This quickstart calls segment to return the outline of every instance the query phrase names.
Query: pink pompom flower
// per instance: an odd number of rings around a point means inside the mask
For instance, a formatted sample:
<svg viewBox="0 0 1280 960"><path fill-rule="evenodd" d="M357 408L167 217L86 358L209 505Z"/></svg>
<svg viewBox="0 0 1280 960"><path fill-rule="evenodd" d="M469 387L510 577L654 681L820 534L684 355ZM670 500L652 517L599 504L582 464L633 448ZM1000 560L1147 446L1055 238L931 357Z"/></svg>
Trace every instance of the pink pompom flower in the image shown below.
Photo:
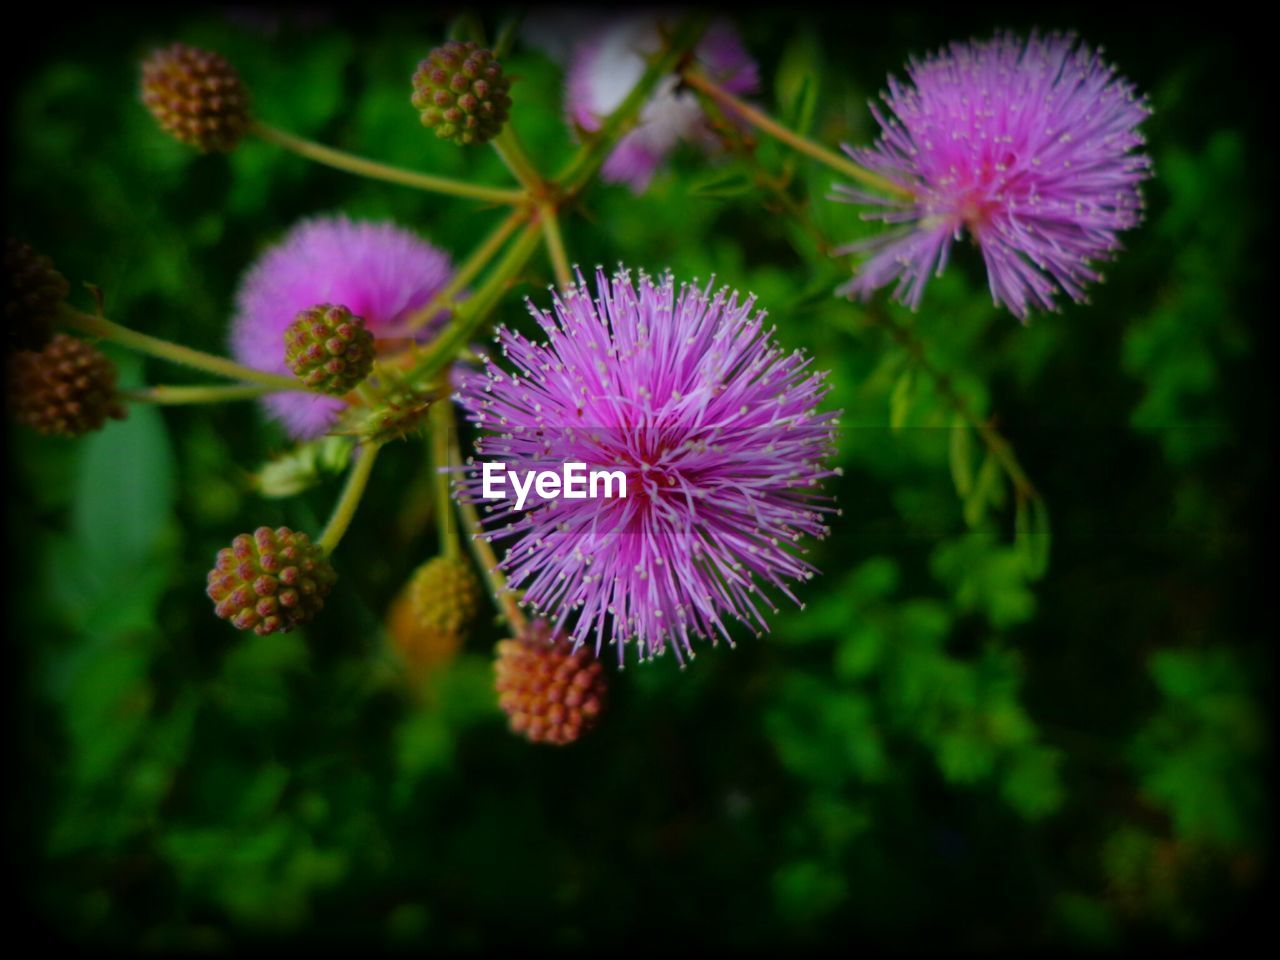
<svg viewBox="0 0 1280 960"><path fill-rule="evenodd" d="M453 270L448 256L410 231L390 222L353 221L344 216L329 216L300 221L276 244L263 253L244 275L237 293L231 340L231 352L241 364L286 375L284 332L300 311L322 303L340 304L362 318L375 337L405 335L399 325L428 302L448 281ZM341 399L288 391L264 398L266 408L296 440L311 439L330 429L343 405ZM429 323L421 335L430 335L433 326Z"/></svg>
<svg viewBox="0 0 1280 960"><path fill-rule="evenodd" d="M597 272L595 297L583 280L553 298L552 312L529 307L546 339L537 343L505 327L496 338L513 371L485 357L482 370L463 375L457 400L484 433L477 442L477 457L521 475L579 462L594 471L618 471L626 477L626 497L570 499L531 492L521 511L509 484L502 499L483 499L483 470L472 460L464 471L464 495L485 507L488 537L511 540L502 567L526 604L579 644L615 644L620 664L626 643L635 642L643 660L662 653L669 642L681 662L692 656L695 637L732 642L727 623L741 620L759 633L767 630L766 612L777 609L762 586L796 600L789 582L809 578L814 571L803 555L802 539L826 536L825 516L834 510L820 483L839 471L829 466L837 414L816 409L828 388L805 354L781 350L752 297L660 280L619 272L612 281Z"/></svg>
<svg viewBox="0 0 1280 960"><path fill-rule="evenodd" d="M985 42L956 43L932 56L908 63L908 83L890 77L884 111L871 106L882 132L872 149L844 149L854 160L908 190L910 199L877 197L848 186L837 187L837 199L876 207L864 216L895 226L889 231L840 251L873 253L841 293L863 297L896 280L895 296L916 309L930 274L940 274L947 264L952 242L966 232L982 252L993 300L1024 320L1033 307L1053 310L1059 290L1080 303L1088 284L1102 279L1095 264L1110 259L1119 246L1118 234L1140 223L1143 206L1139 185L1151 174L1150 158L1139 150L1145 141L1138 128L1151 109L1133 86L1072 34L1033 35L1026 41L1005 33Z"/></svg>
<svg viewBox="0 0 1280 960"><path fill-rule="evenodd" d="M662 39L659 14L643 12L616 19L592 31L575 45L567 77L567 107L571 123L588 132L598 130L609 114L619 107L644 74L648 58L661 49ZM673 74L662 79L649 101L642 108L637 126L621 139L604 164L600 174L605 181L628 184L635 193L642 193L667 155L682 141L698 144L708 150L717 144L697 97L692 91L679 89L679 78ZM730 23L716 20L708 29L694 51L699 67L726 90L737 95L754 93L759 87L758 68Z"/></svg>

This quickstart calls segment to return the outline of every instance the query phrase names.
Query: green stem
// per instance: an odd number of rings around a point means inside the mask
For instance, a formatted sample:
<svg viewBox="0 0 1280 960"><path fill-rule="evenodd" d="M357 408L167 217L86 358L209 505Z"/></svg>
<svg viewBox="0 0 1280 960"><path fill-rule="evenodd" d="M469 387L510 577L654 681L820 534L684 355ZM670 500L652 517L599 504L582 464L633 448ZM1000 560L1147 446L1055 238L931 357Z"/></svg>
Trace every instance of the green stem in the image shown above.
<svg viewBox="0 0 1280 960"><path fill-rule="evenodd" d="M452 403L446 399L434 403L429 412L430 422L433 482L436 498L438 533L440 554L455 560L461 551L454 519L450 485L451 450L454 427Z"/></svg>
<svg viewBox="0 0 1280 960"><path fill-rule="evenodd" d="M563 291L573 284L573 278L558 218L554 205L547 204L540 208L539 214L548 255L559 286Z"/></svg>
<svg viewBox="0 0 1280 960"><path fill-rule="evenodd" d="M101 317L83 313L65 307L60 316L67 324L85 333L118 343L133 350L234 380L254 382L281 391L307 391L298 380L245 366L225 358L203 352L159 338L134 331Z"/></svg>
<svg viewBox="0 0 1280 960"><path fill-rule="evenodd" d="M532 164L520 144L509 122L494 139L491 144L500 158L528 194L537 195L545 191L545 181Z"/></svg>
<svg viewBox="0 0 1280 960"><path fill-rule="evenodd" d="M954 385L950 377L927 358L923 344L913 332L882 311L872 308L866 314L872 324L886 331L908 354L922 371L933 380L939 391L959 415L977 434L1008 477L1018 495L1029 500L1040 500L1040 494L1019 463L1010 443L994 426L974 413L968 402Z"/></svg>
<svg viewBox="0 0 1280 960"><path fill-rule="evenodd" d="M365 491L373 466L380 448L380 444L371 442L363 445L348 477L340 497L326 526L319 539L317 544L326 555L331 554L343 537L350 525Z"/></svg>
<svg viewBox="0 0 1280 960"><path fill-rule="evenodd" d="M143 388L120 390L118 396L129 402L163 405L183 405L210 404L256 398L272 393L279 392L277 388L264 385L250 384L234 384L236 385L190 386L159 385ZM309 392L299 383L294 389L301 392Z"/></svg>
<svg viewBox="0 0 1280 960"><path fill-rule="evenodd" d="M458 308L451 323L430 345L410 375L410 379L432 380L453 360L456 354L479 330L493 308L540 245L541 231L539 224L533 223L527 225L481 287Z"/></svg>
<svg viewBox="0 0 1280 960"><path fill-rule="evenodd" d="M683 74L684 81L691 87L711 97L763 132L836 171L869 187L907 199L914 197L910 190L863 167L778 123L762 111L731 94L694 67L689 67Z"/></svg>
<svg viewBox="0 0 1280 960"><path fill-rule="evenodd" d="M523 203L527 196L523 191L484 186L401 168L368 159L317 143L254 120L251 124L250 131L263 139L318 163L361 176L427 191L498 204L513 205Z"/></svg>
<svg viewBox="0 0 1280 960"><path fill-rule="evenodd" d="M450 304L459 293L480 274L515 231L530 218L529 209L523 207L514 211L499 224L492 232L468 257L458 268L449 281L426 305L408 318L404 325L406 332L419 329Z"/></svg>
<svg viewBox="0 0 1280 960"><path fill-rule="evenodd" d="M516 636L525 632L528 625L527 619L520 607L514 591L510 589L499 566L499 561L483 530L474 505L460 496L454 502L476 564L484 574L492 598ZM452 467L461 463L456 433L450 432L449 461Z"/></svg>
<svg viewBox="0 0 1280 960"><path fill-rule="evenodd" d="M633 127L641 110L663 78L677 71L680 63L694 48L709 23L706 14L696 14L686 18L676 27L662 52L653 59L631 92L595 132L584 139L582 147L562 170L556 180L566 196L574 196L582 190L595 174L620 138Z"/></svg>

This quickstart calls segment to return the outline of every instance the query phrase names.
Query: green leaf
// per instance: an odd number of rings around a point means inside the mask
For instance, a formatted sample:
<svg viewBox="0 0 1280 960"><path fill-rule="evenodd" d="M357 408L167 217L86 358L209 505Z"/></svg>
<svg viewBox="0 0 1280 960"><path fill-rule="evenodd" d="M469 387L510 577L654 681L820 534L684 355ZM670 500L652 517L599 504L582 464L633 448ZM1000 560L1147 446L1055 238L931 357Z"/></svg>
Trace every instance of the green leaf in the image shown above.
<svg viewBox="0 0 1280 960"><path fill-rule="evenodd" d="M1038 580L1047 571L1051 536L1047 506L1041 498L1028 498L1018 495L1015 516L1015 546L1024 564L1029 579Z"/></svg>
<svg viewBox="0 0 1280 960"><path fill-rule="evenodd" d="M972 528L980 525L985 516L988 505L995 501L999 493L999 486L1001 477L1000 466L994 455L988 453L979 470L972 489L963 506L963 515L966 523Z"/></svg>
<svg viewBox="0 0 1280 960"><path fill-rule="evenodd" d="M262 496L270 498L284 498L293 496L316 485L327 476L340 474L348 465L355 442L352 437L332 435L298 445L292 450L266 463L250 479L253 486Z"/></svg>
<svg viewBox="0 0 1280 960"><path fill-rule="evenodd" d="M696 180L688 187L688 195L705 198L727 199L742 196L755 189L755 182L748 172L739 168L725 170L718 170Z"/></svg>
<svg viewBox="0 0 1280 960"><path fill-rule="evenodd" d="M967 422L957 414L951 427L949 442L949 461L953 482L958 495L962 498L967 498L972 491L974 482L972 436Z"/></svg>
<svg viewBox="0 0 1280 960"><path fill-rule="evenodd" d="M174 459L161 416L155 408L136 405L123 422L114 422L85 440L73 511L73 529L89 563L103 569L137 569L151 560L170 524L176 492Z"/></svg>
<svg viewBox="0 0 1280 960"><path fill-rule="evenodd" d="M890 412L890 428L895 432L899 431L904 424L910 411L913 398L914 370L909 368L901 373L895 382L889 398Z"/></svg>

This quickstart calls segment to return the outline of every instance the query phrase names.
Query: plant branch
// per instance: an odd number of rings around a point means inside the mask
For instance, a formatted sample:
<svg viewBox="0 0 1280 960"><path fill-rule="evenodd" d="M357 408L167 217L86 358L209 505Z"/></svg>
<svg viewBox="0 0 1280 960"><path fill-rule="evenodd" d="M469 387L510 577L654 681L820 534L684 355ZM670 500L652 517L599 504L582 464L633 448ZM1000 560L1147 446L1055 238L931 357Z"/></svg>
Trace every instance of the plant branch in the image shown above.
<svg viewBox="0 0 1280 960"><path fill-rule="evenodd" d="M572 285L573 279L557 213L554 206L548 204L540 208L539 214L548 255L559 287L563 290Z"/></svg>
<svg viewBox="0 0 1280 960"><path fill-rule="evenodd" d="M451 448L453 444L454 423L452 403L447 397L433 404L429 412L430 425L432 477L436 501L437 524L440 554L454 560L459 556L460 550L450 494L452 469Z"/></svg>
<svg viewBox="0 0 1280 960"><path fill-rule="evenodd" d="M474 559L477 565L483 572L492 598L514 633L518 635L526 631L528 622L515 594L508 584L500 568L499 561L482 527L474 505L460 495L454 501ZM449 462L451 467L458 467L462 463L455 432L451 431L449 435Z"/></svg>
<svg viewBox="0 0 1280 960"><path fill-rule="evenodd" d="M460 305L448 327L432 342L410 374L411 379L432 380L445 369L455 356L479 330L493 308L540 245L541 229L537 223L527 224L502 259L474 294Z"/></svg>
<svg viewBox="0 0 1280 960"><path fill-rule="evenodd" d="M423 307L410 316L403 326L406 331L418 330L449 305L466 286L472 282L489 263L515 231L530 219L530 208L522 207L508 215L458 268L445 286Z"/></svg>
<svg viewBox="0 0 1280 960"><path fill-rule="evenodd" d="M69 325L80 331L165 360L238 381L249 381L281 391L297 391L310 392L297 379L244 366L231 360L135 331L100 317L65 307L59 317Z"/></svg>
<svg viewBox="0 0 1280 960"><path fill-rule="evenodd" d="M526 198L524 191L490 187L414 171L371 160L308 140L254 119L249 130L262 139L323 165L361 176L427 191L498 204L513 205L522 203Z"/></svg>
<svg viewBox="0 0 1280 960"><path fill-rule="evenodd" d="M254 384L232 384L234 385L190 386L158 385L142 388L121 390L118 395L127 402L161 405L185 405L210 404L257 398L271 393L280 392L276 387ZM301 392L310 392L299 383L294 389Z"/></svg>
<svg viewBox="0 0 1280 960"><path fill-rule="evenodd" d="M326 526L317 543L326 556L332 553L350 526L363 495L380 447L378 443L370 442L363 445L348 476L345 486Z"/></svg>
<svg viewBox="0 0 1280 960"><path fill-rule="evenodd" d="M566 197L573 197L582 190L596 173L616 144L635 124L641 110L663 78L677 72L681 62L694 48L708 25L709 17L700 13L685 18L675 28L661 52L651 60L644 73L628 95L595 132L585 137L581 148L563 169L556 179Z"/></svg>
<svg viewBox="0 0 1280 960"><path fill-rule="evenodd" d="M910 198L914 195L906 188L863 167L778 123L762 111L725 90L692 65L683 72L683 79L691 87L711 97L763 132L836 171L869 187L900 197Z"/></svg>
<svg viewBox="0 0 1280 960"><path fill-rule="evenodd" d="M509 121L500 132L491 142L497 154L528 195L536 196L544 192L546 188L545 181L533 165L522 148Z"/></svg>

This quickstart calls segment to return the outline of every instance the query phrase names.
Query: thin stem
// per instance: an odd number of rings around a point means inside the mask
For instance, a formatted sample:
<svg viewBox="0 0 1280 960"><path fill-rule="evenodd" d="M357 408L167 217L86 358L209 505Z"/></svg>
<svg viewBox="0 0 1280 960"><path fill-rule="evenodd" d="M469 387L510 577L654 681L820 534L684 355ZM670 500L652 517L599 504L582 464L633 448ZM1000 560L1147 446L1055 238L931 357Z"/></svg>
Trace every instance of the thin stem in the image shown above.
<svg viewBox="0 0 1280 960"><path fill-rule="evenodd" d="M884 330L904 349L922 371L932 379L941 393L959 415L979 436L989 451L996 459L1013 485L1018 496L1031 500L1040 500L1040 494L1019 463L1010 443L992 424L975 414L967 401L954 385L949 375L942 371L927 358L922 341L908 328L894 320L888 313L872 308L865 313L872 323Z"/></svg>
<svg viewBox="0 0 1280 960"><path fill-rule="evenodd" d="M527 199L523 191L484 186L410 170L371 160L308 140L255 120L251 122L250 131L265 140L321 164L361 176L427 191L498 204L515 205Z"/></svg>
<svg viewBox="0 0 1280 960"><path fill-rule="evenodd" d="M461 552L454 520L450 491L451 483L451 447L454 428L452 404L447 398L433 404L429 412L431 437L431 459L434 489L436 496L437 522L440 554L455 560Z"/></svg>
<svg viewBox="0 0 1280 960"><path fill-rule="evenodd" d="M275 387L253 384L234 384L236 385L190 386L159 385L142 388L120 390L118 396L129 402L162 405L182 405L211 404L256 398L280 391ZM309 392L299 383L294 389L301 392Z"/></svg>
<svg viewBox="0 0 1280 960"><path fill-rule="evenodd" d="M510 588L500 568L498 559L483 529L474 505L461 495L454 502L476 564L484 573L491 596L516 635L526 632L528 621L520 606L514 591ZM456 433L450 432L449 461L451 466L460 465L461 459Z"/></svg>
<svg viewBox="0 0 1280 960"><path fill-rule="evenodd" d="M683 74L684 81L691 87L706 94L731 110L758 129L767 134L838 172L865 185L900 197L909 198L913 196L910 190L882 176L871 171L793 131L774 120L762 111L731 94L691 65Z"/></svg>
<svg viewBox="0 0 1280 960"><path fill-rule="evenodd" d="M156 337L137 332L101 317L81 312L65 307L60 317L69 325L85 333L118 343L142 353L238 381L250 381L282 391L307 391L298 380L245 366L225 358L203 352Z"/></svg>
<svg viewBox="0 0 1280 960"><path fill-rule="evenodd" d="M458 294L480 274L515 231L530 219L530 208L523 207L514 211L500 223L457 269L449 281L425 306L410 316L404 324L404 330L409 331L421 328L451 303Z"/></svg>
<svg viewBox="0 0 1280 960"><path fill-rule="evenodd" d="M554 206L548 204L540 208L539 214L548 255L559 287L563 290L572 285L573 280L558 217Z"/></svg>
<svg viewBox="0 0 1280 960"><path fill-rule="evenodd" d="M540 245L541 229L537 223L528 224L480 288L458 308L450 325L433 341L411 373L411 379L430 380L436 377L479 330L492 309Z"/></svg>
<svg viewBox="0 0 1280 960"><path fill-rule="evenodd" d="M338 501L328 522L317 543L326 555L331 554L345 534L351 523L364 493L381 444L370 442L362 446Z"/></svg>
<svg viewBox="0 0 1280 960"><path fill-rule="evenodd" d="M685 18L674 30L663 51L651 61L644 73L628 95L595 132L585 138L582 146L556 178L565 196L571 197L580 192L593 177L621 137L634 126L641 110L663 78L677 71L681 61L692 51L708 25L709 19L705 14L696 14Z"/></svg>
<svg viewBox="0 0 1280 960"><path fill-rule="evenodd" d="M513 129L509 122L492 141L492 145L500 158L528 194L536 195L545 191L545 182L523 150Z"/></svg>

